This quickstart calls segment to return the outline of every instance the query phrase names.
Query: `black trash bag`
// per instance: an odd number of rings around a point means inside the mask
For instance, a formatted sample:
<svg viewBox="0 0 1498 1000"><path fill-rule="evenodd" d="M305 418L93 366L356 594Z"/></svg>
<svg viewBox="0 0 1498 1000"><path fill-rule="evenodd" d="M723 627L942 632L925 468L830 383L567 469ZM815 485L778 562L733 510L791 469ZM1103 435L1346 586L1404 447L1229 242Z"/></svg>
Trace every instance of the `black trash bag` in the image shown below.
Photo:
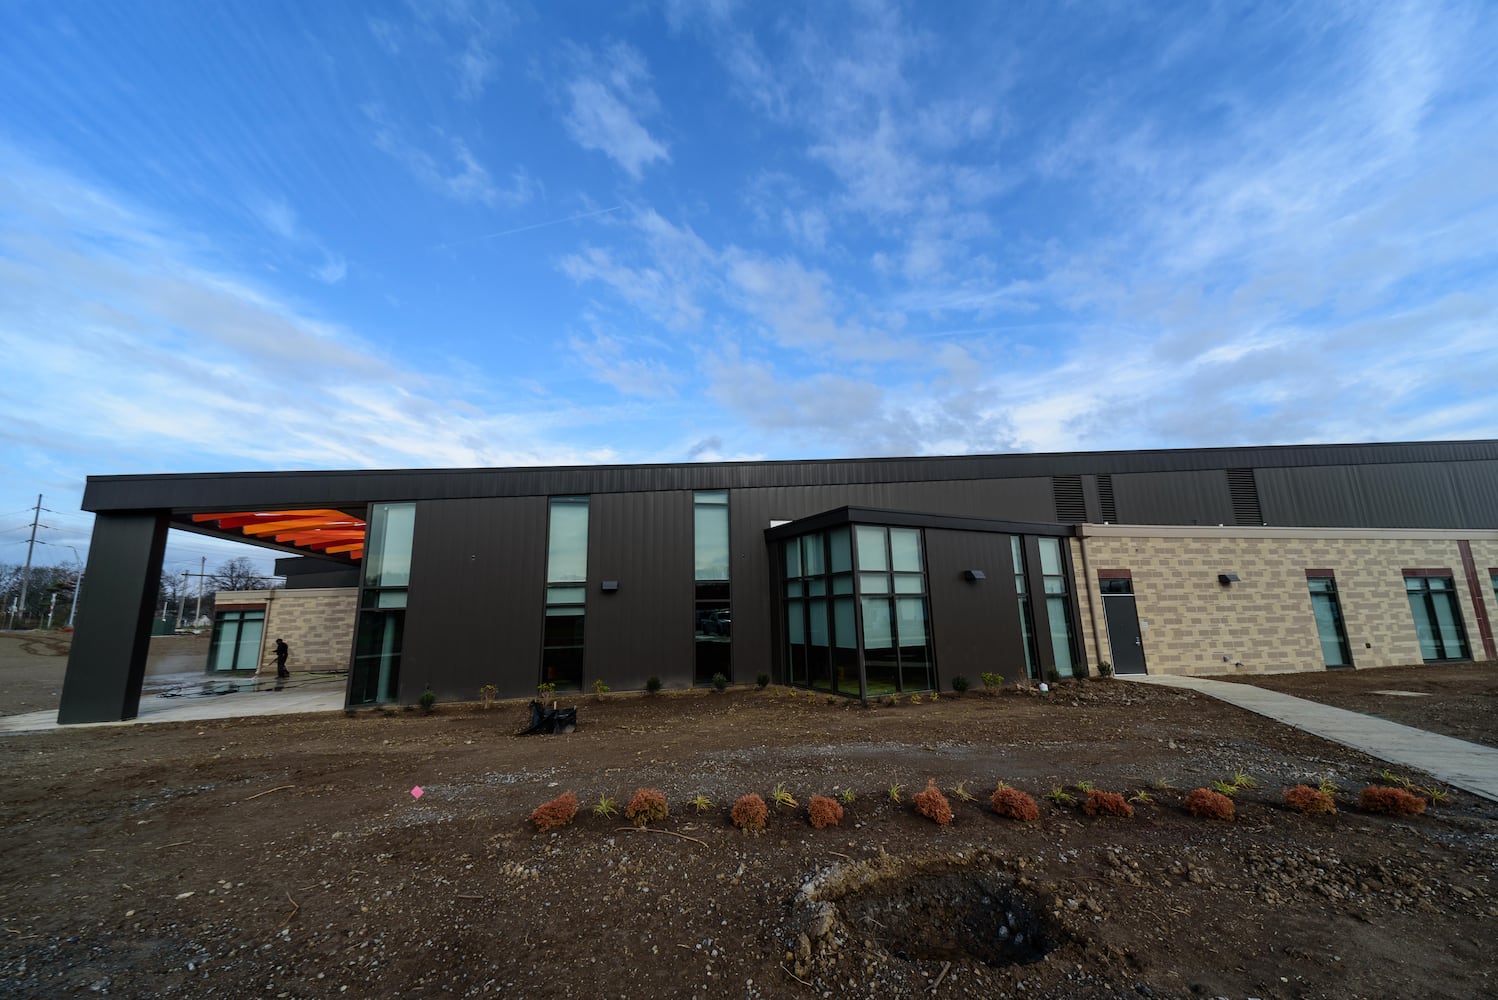
<svg viewBox="0 0 1498 1000"><path fill-rule="evenodd" d="M567 734L575 731L577 720L577 707L565 708L546 708L538 700L530 702L531 718L530 725L516 735L549 734Z"/></svg>

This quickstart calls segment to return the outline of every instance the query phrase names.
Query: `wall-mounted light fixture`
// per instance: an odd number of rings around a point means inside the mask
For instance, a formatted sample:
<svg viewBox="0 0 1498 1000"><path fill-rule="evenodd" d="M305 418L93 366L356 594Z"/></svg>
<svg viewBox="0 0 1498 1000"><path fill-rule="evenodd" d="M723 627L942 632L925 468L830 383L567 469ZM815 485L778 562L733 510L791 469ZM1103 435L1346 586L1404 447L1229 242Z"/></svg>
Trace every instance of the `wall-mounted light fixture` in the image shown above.
<svg viewBox="0 0 1498 1000"><path fill-rule="evenodd" d="M968 569L963 571L963 575L964 579L970 582L982 581L986 580L986 573L980 569Z"/></svg>
<svg viewBox="0 0 1498 1000"><path fill-rule="evenodd" d="M1241 578L1236 573L1221 573L1217 578L1220 585L1227 587L1236 582L1241 582Z"/></svg>
<svg viewBox="0 0 1498 1000"><path fill-rule="evenodd" d="M619 580L603 580L601 583L601 591L607 593L613 593L619 590Z"/></svg>

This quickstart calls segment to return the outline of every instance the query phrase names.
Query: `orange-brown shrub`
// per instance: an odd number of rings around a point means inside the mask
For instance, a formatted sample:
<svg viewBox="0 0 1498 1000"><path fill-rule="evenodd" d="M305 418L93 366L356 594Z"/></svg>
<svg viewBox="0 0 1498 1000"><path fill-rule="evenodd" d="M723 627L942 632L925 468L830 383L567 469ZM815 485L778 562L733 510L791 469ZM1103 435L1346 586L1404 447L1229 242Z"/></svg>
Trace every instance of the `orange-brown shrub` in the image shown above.
<svg viewBox="0 0 1498 1000"><path fill-rule="evenodd" d="M1032 796L1018 789L1001 785L993 794L991 801L994 811L1001 816L1023 821L1033 821L1039 818L1038 805Z"/></svg>
<svg viewBox="0 0 1498 1000"><path fill-rule="evenodd" d="M819 795L812 795L808 803L808 817L811 825L816 829L822 829L830 825L838 825L845 814L842 805L832 798Z"/></svg>
<svg viewBox="0 0 1498 1000"><path fill-rule="evenodd" d="M1193 815L1204 818L1232 821L1235 816L1235 807L1232 799L1209 788L1197 788L1188 793L1183 803L1184 808Z"/></svg>
<svg viewBox="0 0 1498 1000"><path fill-rule="evenodd" d="M914 796L915 811L941 825L947 825L952 821L953 815L949 802L937 786L934 778L929 778L926 788Z"/></svg>
<svg viewBox="0 0 1498 1000"><path fill-rule="evenodd" d="M1291 808L1306 815L1331 814L1337 812L1335 802L1331 795L1309 785L1299 784L1284 791L1284 802Z"/></svg>
<svg viewBox="0 0 1498 1000"><path fill-rule="evenodd" d="M566 791L562 795L539 806L530 814L529 818L539 832L546 832L563 827L571 823L575 816L578 808L578 800L576 794L571 791Z"/></svg>
<svg viewBox="0 0 1498 1000"><path fill-rule="evenodd" d="M768 812L767 805L761 796L756 793L750 793L740 797L731 809L731 819L734 825L746 832L758 832L764 829Z"/></svg>
<svg viewBox="0 0 1498 1000"><path fill-rule="evenodd" d="M1084 811L1091 816L1102 814L1131 818L1134 814L1133 808L1119 793L1094 790L1089 791L1083 806Z"/></svg>
<svg viewBox="0 0 1498 1000"><path fill-rule="evenodd" d="M1420 815L1426 810L1426 801L1421 797L1401 788L1386 786L1372 785L1363 789L1359 797L1359 807L1365 811L1393 815Z"/></svg>
<svg viewBox="0 0 1498 1000"><path fill-rule="evenodd" d="M637 789L626 808L626 816L632 820L636 826L646 826L649 822L666 819L668 815L668 807L664 794L656 788L641 788Z"/></svg>

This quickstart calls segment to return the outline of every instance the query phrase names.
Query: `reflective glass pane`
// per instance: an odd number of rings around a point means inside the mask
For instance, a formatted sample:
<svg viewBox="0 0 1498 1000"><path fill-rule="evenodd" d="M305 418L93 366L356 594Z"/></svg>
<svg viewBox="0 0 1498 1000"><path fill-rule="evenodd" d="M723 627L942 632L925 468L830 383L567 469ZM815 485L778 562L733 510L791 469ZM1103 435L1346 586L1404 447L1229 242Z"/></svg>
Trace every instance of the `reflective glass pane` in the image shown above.
<svg viewBox="0 0 1498 1000"><path fill-rule="evenodd" d="M922 568L921 553L921 534L919 529L901 528L889 528L892 569L899 571L919 572Z"/></svg>
<svg viewBox="0 0 1498 1000"><path fill-rule="evenodd" d="M547 605L584 604L586 600L586 587L552 586L547 588Z"/></svg>
<svg viewBox="0 0 1498 1000"><path fill-rule="evenodd" d="M415 505L410 503L371 504L367 532L367 546L364 561L364 586L369 587L401 587L409 585L410 567L414 526Z"/></svg>
<svg viewBox="0 0 1498 1000"><path fill-rule="evenodd" d="M853 590L852 574L848 573L844 573L833 577L832 586L832 592L835 594L851 594Z"/></svg>
<svg viewBox="0 0 1498 1000"><path fill-rule="evenodd" d="M823 596L826 592L826 577L817 577L806 580L809 596Z"/></svg>
<svg viewBox="0 0 1498 1000"><path fill-rule="evenodd" d="M859 587L864 594L879 594L888 593L890 589L889 577L887 573L859 573Z"/></svg>
<svg viewBox="0 0 1498 1000"><path fill-rule="evenodd" d="M852 569L852 559L850 533L848 527L834 529L828 533L828 537L830 549L830 570L835 573L848 571Z"/></svg>
<svg viewBox="0 0 1498 1000"><path fill-rule="evenodd" d="M588 507L587 498L553 498L550 502L550 516L548 550L547 581L553 583L586 581L587 575Z"/></svg>
<svg viewBox="0 0 1498 1000"><path fill-rule="evenodd" d="M896 593L917 594L924 592L924 578L922 574L914 573L896 573L894 577L894 589Z"/></svg>
<svg viewBox="0 0 1498 1000"><path fill-rule="evenodd" d="M1051 644L1057 673L1063 677L1073 677L1073 668L1071 652L1071 631L1067 598L1054 596L1046 598L1046 605Z"/></svg>
<svg viewBox="0 0 1498 1000"><path fill-rule="evenodd" d="M1063 574L1062 563L1062 548L1060 539L1043 537L1038 540L1041 558L1042 570L1043 575L1059 575Z"/></svg>
<svg viewBox="0 0 1498 1000"><path fill-rule="evenodd" d="M802 537L802 559L803 575L808 576L820 575L826 572L824 555L823 551L824 537L820 532Z"/></svg>
<svg viewBox="0 0 1498 1000"><path fill-rule="evenodd" d="M785 585L787 596L796 597L802 596L803 592L803 582L798 580L787 581Z"/></svg>
<svg viewBox="0 0 1498 1000"><path fill-rule="evenodd" d="M1463 626L1453 600L1454 595L1448 592L1438 592L1431 595L1435 621L1443 659L1467 659L1466 639Z"/></svg>
<svg viewBox="0 0 1498 1000"><path fill-rule="evenodd" d="M1330 578L1318 577L1308 578L1308 587L1312 593L1331 593L1335 591L1334 581Z"/></svg>
<svg viewBox="0 0 1498 1000"><path fill-rule="evenodd" d="M1063 577L1055 576L1046 576L1043 581L1044 587L1044 593L1051 595L1064 594L1066 593L1065 581Z"/></svg>
<svg viewBox="0 0 1498 1000"><path fill-rule="evenodd" d="M794 539L784 543L785 557L785 576L789 578L801 576L800 544L798 540Z"/></svg>
<svg viewBox="0 0 1498 1000"><path fill-rule="evenodd" d="M729 580L729 513L726 504L726 493L696 493L694 511L695 575L697 580ZM721 497L721 501L703 502L703 497Z"/></svg>
<svg viewBox="0 0 1498 1000"><path fill-rule="evenodd" d="M823 600L811 600L807 602L807 611L809 630L809 644L816 646L826 646L830 644L827 613L827 602Z"/></svg>
<svg viewBox="0 0 1498 1000"><path fill-rule="evenodd" d="M859 526L856 530L857 558L860 570L885 570L889 567L885 547L885 529L877 527Z"/></svg>
<svg viewBox="0 0 1498 1000"><path fill-rule="evenodd" d="M857 648L857 638L853 599L846 597L835 599L833 603L834 613L834 639L837 646L845 648Z"/></svg>
<svg viewBox="0 0 1498 1000"><path fill-rule="evenodd" d="M934 686L929 645L929 628L926 599L921 597L896 597L896 625L898 636L901 682L903 690L914 691L929 689Z"/></svg>
<svg viewBox="0 0 1498 1000"><path fill-rule="evenodd" d="M374 603L374 607L389 609L407 607L407 590L403 589L394 590L384 590L373 592L377 595Z"/></svg>
<svg viewBox="0 0 1498 1000"><path fill-rule="evenodd" d="M890 598L862 598L864 663L867 696L872 697L898 692L898 665L897 652L894 647Z"/></svg>
<svg viewBox="0 0 1498 1000"><path fill-rule="evenodd" d="M786 604L787 628L787 639L792 644L801 644L805 642L804 629L804 606L802 601L791 601Z"/></svg>
<svg viewBox="0 0 1498 1000"><path fill-rule="evenodd" d="M699 491L694 494L694 503L704 505L716 505L727 506L728 502L728 491Z"/></svg>

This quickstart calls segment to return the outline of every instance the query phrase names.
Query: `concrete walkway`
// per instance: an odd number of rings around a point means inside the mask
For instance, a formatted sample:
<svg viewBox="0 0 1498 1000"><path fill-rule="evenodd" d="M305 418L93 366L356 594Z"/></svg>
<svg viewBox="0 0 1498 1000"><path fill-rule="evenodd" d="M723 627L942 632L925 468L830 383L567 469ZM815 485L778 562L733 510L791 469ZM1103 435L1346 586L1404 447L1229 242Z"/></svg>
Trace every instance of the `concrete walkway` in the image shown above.
<svg viewBox="0 0 1498 1000"><path fill-rule="evenodd" d="M1424 771L1444 783L1498 802L1498 750L1293 696L1240 683L1230 683L1207 678L1163 675L1119 675L1120 679L1193 690L1395 764Z"/></svg>
<svg viewBox="0 0 1498 1000"><path fill-rule="evenodd" d="M142 693L137 718L125 721L59 726L55 710L0 717L0 735L138 725L162 722L198 721L253 716L342 711L345 703L347 678L339 675L313 675L305 679L294 676L280 691L274 689L274 680L257 684L249 680L243 681L233 693L218 693L228 689L224 682L202 682L199 674L199 684L181 686L173 696L163 697L159 694Z"/></svg>

